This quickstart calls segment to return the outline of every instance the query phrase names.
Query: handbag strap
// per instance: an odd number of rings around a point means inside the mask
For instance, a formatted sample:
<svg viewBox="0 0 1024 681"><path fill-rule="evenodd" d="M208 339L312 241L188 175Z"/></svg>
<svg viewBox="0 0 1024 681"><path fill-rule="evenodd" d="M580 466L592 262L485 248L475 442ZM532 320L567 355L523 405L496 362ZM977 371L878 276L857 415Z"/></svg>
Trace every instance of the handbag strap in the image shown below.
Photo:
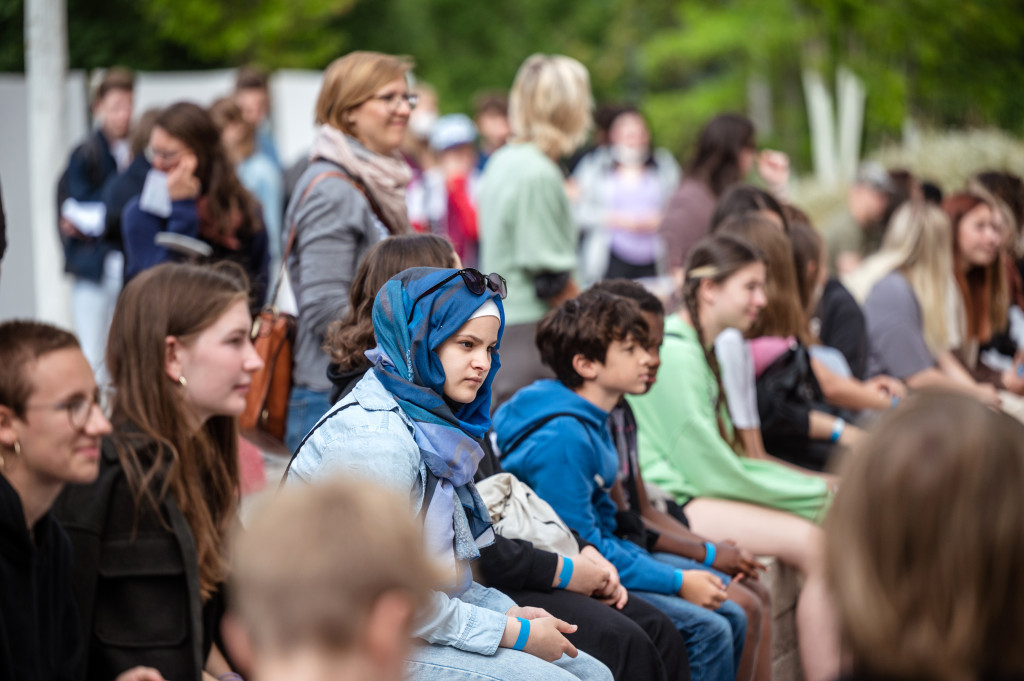
<svg viewBox="0 0 1024 681"><path fill-rule="evenodd" d="M364 184L353 177L338 165L339 170L326 170L319 173L309 182L299 199L293 214L297 214L302 205L315 186L321 181L329 177L334 177L346 181L362 194L377 217L383 221L381 217L381 209ZM283 254L279 272L273 293L269 299L273 305L276 301L287 267L288 260L296 239L297 227L297 221L293 219L289 227L289 234Z"/></svg>

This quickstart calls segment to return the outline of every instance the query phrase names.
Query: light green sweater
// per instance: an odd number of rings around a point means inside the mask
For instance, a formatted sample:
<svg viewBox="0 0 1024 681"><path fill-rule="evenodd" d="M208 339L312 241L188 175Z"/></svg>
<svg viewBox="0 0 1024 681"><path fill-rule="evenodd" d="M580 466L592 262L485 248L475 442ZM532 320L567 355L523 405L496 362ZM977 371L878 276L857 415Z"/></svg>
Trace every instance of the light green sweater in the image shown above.
<svg viewBox="0 0 1024 681"><path fill-rule="evenodd" d="M503 305L507 324L522 324L536 322L551 308L535 294L534 277L541 272L553 273L570 272L575 277L577 264L576 249L577 235L564 185L564 178L558 167L532 143L508 145L498 150L488 162L479 184L477 198L479 216L482 272L498 272L507 279L508 295Z"/></svg>
<svg viewBox="0 0 1024 681"><path fill-rule="evenodd" d="M696 497L710 497L751 503L794 513L816 522L821 520L830 498L825 481L771 461L744 458L737 455L720 435L714 413L714 405L718 387L693 328L677 315L671 315L666 321L664 344L661 349L661 365L657 382L647 394L628 398L637 420L640 463L645 481L656 483L682 504ZM727 428L732 429L724 398L720 406Z"/></svg>

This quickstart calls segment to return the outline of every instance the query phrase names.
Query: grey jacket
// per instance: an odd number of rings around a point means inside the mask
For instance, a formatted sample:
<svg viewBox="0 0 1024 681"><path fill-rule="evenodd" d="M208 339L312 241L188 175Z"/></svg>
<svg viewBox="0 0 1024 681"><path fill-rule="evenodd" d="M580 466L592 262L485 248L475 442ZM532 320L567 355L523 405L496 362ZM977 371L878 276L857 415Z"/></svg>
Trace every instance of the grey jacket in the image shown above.
<svg viewBox="0 0 1024 681"><path fill-rule="evenodd" d="M376 217L364 196L346 180L335 177L323 178L303 200L306 188L316 176L325 171L338 171L341 167L326 161L316 161L310 165L300 178L286 212L285 229L282 235L282 253L292 227L296 230L296 240L288 261L288 271L298 306L298 326L294 351L293 384L325 393L332 386L326 374L329 357L322 349L328 326L347 311L349 304L349 290L359 262L369 247L387 235L387 230Z"/></svg>

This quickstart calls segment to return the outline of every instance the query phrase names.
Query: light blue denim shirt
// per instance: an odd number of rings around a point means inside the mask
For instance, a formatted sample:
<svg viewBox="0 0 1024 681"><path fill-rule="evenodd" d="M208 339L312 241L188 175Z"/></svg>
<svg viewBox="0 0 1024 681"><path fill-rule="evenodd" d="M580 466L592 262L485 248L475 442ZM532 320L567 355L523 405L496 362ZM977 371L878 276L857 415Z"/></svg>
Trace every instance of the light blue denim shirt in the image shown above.
<svg viewBox="0 0 1024 681"><path fill-rule="evenodd" d="M414 439L412 421L370 370L359 382L347 397L332 407L321 419L314 431L300 448L292 464L286 483L293 484L297 481L309 483L335 475L348 475L366 478L408 495L411 513L419 513L424 499L426 468ZM430 611L420 613L413 635L433 644L447 645L467 651L491 656L496 651L506 625L505 612L516 604L501 592L473 583L469 589L456 599L440 591L434 592ZM455 504L460 511L456 516L456 541L463 549L476 551L461 505ZM357 404L342 410L345 404Z"/></svg>

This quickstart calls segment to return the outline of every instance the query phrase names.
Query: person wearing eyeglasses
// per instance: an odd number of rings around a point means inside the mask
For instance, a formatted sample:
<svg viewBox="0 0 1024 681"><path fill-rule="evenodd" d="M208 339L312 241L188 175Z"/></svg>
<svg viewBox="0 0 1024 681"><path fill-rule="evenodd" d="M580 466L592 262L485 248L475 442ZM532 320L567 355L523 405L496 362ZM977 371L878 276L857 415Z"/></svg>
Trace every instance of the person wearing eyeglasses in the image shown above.
<svg viewBox="0 0 1024 681"><path fill-rule="evenodd" d="M411 232L404 192L411 178L411 169L398 151L418 96L411 90L409 74L414 64L407 59L379 53L358 51L337 59L326 70L314 112L318 128L310 153L311 164L298 180L287 207L282 240L294 239L287 261L287 271L298 308L298 322L293 355L293 381L284 442L293 453L304 435L330 407L329 356L322 350L329 325L348 310L349 291L358 266L369 248L384 237Z"/></svg>
<svg viewBox="0 0 1024 681"><path fill-rule="evenodd" d="M91 485L65 489L53 510L70 537L74 553L73 585L86 647L73 679L106 681L139 667L145 667L131 681L171 681L226 677L234 671L221 654L220 620L224 610L223 584L228 574L228 535L238 519L239 443L237 416L243 412L253 374L264 366L250 340L249 288L240 265L224 261L211 266L164 263L144 272L127 284L114 311L106 357L114 390L110 406L114 431L97 455L100 475Z"/></svg>
<svg viewBox="0 0 1024 681"><path fill-rule="evenodd" d="M366 354L374 365L347 395L330 409L303 440L286 473L286 485L313 484L334 475L370 480L394 489L410 502L409 512L422 518L427 554L442 568L446 583L431 595L431 607L419 613L413 636L429 644L415 648L408 659L409 677L421 681L453 678L524 681L541 678L611 680L610 672L598 661L577 649L565 636L577 628L539 608L521 608L501 592L474 583L469 565L495 538L488 510L472 482L483 453L480 442L490 424L491 385L500 366L498 353L504 325L502 301L508 291L503 277L470 269L416 268L406 269L386 282L374 299L372 317L377 346Z"/></svg>
<svg viewBox="0 0 1024 681"><path fill-rule="evenodd" d="M64 485L91 483L99 473L100 441L112 428L98 407L98 391L93 373L74 335L41 322L11 321L0 324L0 678L36 681L71 678L82 644L71 586L72 554L68 536L49 511Z"/></svg>
<svg viewBox="0 0 1024 681"><path fill-rule="evenodd" d="M155 120L145 153L152 166L140 195L127 203L122 213L122 233L125 249L125 282L129 282L141 272L158 264L176 260L175 252L156 243L156 235L165 232L201 239L212 247L211 261L232 260L245 268L251 285L250 305L255 311L261 307L266 296L270 252L261 209L255 198L243 187L221 144L219 130L206 110L190 102L178 102L164 109Z"/></svg>

